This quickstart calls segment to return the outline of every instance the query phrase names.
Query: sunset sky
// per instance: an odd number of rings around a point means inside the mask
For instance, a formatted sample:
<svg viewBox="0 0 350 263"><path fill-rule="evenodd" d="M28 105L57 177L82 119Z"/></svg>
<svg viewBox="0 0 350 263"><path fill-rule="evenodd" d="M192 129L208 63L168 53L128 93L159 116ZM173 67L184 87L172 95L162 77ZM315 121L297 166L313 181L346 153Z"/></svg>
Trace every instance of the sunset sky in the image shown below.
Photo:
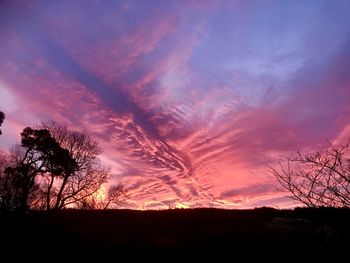
<svg viewBox="0 0 350 263"><path fill-rule="evenodd" d="M20 139L19 134L23 128L48 120L55 120L74 129L86 131L96 137L104 149L101 158L105 164L111 166L114 180L125 183L130 192L129 208L146 209L209 206L229 208L245 208L261 206L288 207L294 204L276 189L276 181L268 171L267 165L274 165L297 150L313 150L323 146L326 139L339 144L350 136L350 0L278 1L269 0L251 1L184 1L0 1L0 108L6 115L0 138L0 149L6 150Z"/></svg>

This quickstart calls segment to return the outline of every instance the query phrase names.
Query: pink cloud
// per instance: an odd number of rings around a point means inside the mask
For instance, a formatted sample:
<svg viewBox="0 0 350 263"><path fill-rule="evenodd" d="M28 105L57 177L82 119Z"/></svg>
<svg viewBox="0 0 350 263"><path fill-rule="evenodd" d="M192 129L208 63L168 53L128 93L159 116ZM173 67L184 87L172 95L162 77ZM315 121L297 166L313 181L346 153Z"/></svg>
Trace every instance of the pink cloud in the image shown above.
<svg viewBox="0 0 350 263"><path fill-rule="evenodd" d="M281 55L274 51L271 59L249 59L248 55L240 71L228 63L222 63L217 57L240 59L247 55L234 53L236 45L225 51L226 40L221 44L210 36L215 30L231 28L231 18L223 25L216 19L230 10L241 14L232 28L233 36L238 39L241 46L247 45L254 51L255 44L250 38L239 39L249 29L250 15L256 12L254 4L206 2L191 1L186 10L176 4L155 6L144 4L125 3L121 6L114 4L107 6L95 4L81 6L73 1L68 5L57 3L50 5L35 3L17 13L16 8L8 9L11 19L2 16L0 52L0 80L17 105L14 109L3 109L8 115L3 128L5 141L14 141L22 127L35 124L41 120L54 119L76 129L85 130L96 136L105 150L101 158L111 165L116 180L123 181L129 188L132 198L129 205L134 208L167 208L174 204L191 207L208 206L243 208L261 205L278 205L288 207L293 205L274 189L275 181L267 172L266 165L272 165L297 149L316 149L326 138L339 141L348 136L350 107L348 101L350 95L349 60L349 50L346 44L333 53L315 58L309 47L302 47L306 58L297 63L301 70L292 65L274 78L267 75L268 70L258 68L262 65L273 68L287 64L296 54L289 50ZM288 76L282 82L277 80L286 72ZM5 105L9 105L10 99L6 97ZM270 86L270 79L277 82ZM198 54L203 55L196 61ZM203 62L211 66L206 68Z"/></svg>

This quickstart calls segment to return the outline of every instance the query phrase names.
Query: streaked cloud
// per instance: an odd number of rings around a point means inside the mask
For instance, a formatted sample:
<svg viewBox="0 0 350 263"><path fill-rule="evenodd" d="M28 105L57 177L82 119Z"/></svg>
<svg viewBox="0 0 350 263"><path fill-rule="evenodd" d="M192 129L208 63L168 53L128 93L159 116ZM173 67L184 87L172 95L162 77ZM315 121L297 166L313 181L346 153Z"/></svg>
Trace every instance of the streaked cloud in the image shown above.
<svg viewBox="0 0 350 263"><path fill-rule="evenodd" d="M266 166L274 164L297 149L313 149L321 146L326 138L339 142L348 136L350 85L349 69L350 18L347 13L350 7L348 1L267 1L206 1L166 2L106 1L102 4L95 1L26 2L4 1L0 4L0 84L1 108L7 115L0 143L3 150L19 139L18 133L23 127L51 119L64 123L73 128L85 130L96 136L105 150L102 157L103 161L110 164L116 180L123 181L131 192L130 206L139 209L208 206L239 208L267 205L287 207L294 205L275 189L276 182L267 172Z"/></svg>

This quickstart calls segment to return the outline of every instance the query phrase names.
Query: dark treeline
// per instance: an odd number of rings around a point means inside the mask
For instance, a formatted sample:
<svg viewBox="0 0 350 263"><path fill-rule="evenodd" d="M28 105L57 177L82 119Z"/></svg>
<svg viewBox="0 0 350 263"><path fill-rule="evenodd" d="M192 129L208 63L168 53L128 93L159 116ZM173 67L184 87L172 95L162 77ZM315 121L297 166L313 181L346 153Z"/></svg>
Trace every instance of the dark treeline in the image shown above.
<svg viewBox="0 0 350 263"><path fill-rule="evenodd" d="M83 259L112 259L116 261L137 260L148 262L215 262L257 259L273 261L298 260L340 259L344 255L348 245L350 210L346 209L307 208L290 210L278 210L270 208L260 208L249 210L191 209L173 209L157 211L109 210L81 210L33 211L26 215L24 220L16 219L0 215L2 239L1 249L10 249L12 244L16 244L16 249L23 251L34 251L40 249L40 255L50 254L53 248L63 251L54 256L61 259L76 257Z"/></svg>

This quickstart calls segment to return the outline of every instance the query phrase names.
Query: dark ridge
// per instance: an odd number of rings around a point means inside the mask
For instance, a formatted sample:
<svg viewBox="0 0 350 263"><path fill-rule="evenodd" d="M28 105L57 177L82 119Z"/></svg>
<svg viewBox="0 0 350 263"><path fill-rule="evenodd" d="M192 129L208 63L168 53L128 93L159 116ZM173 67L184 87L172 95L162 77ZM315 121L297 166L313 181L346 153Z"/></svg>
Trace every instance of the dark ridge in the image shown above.
<svg viewBox="0 0 350 263"><path fill-rule="evenodd" d="M242 258L246 260L253 259L257 257L271 261L277 261L305 259L334 259L343 257L348 245L350 215L350 209L333 209L327 208L321 209L299 208L292 210L280 210L264 207L250 210L228 210L207 208L193 209L173 209L157 211L115 210L76 210L72 209L46 212L42 211L33 211L23 216L17 216L13 214L0 214L1 245L2 253L14 260L26 255L27 259L43 259L48 256L58 259L74 258L81 259L113 259L113 261L136 260L164 262L201 262L205 261L218 262L226 260L230 262Z"/></svg>

